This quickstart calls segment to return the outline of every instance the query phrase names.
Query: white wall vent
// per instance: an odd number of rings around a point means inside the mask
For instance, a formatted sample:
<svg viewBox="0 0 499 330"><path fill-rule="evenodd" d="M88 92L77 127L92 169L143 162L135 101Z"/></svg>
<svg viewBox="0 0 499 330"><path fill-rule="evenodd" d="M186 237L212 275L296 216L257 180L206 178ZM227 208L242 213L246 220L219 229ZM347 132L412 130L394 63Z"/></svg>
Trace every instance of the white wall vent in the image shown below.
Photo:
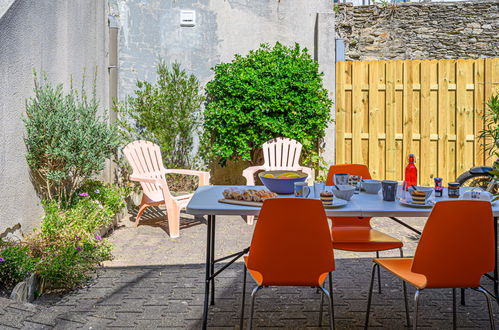
<svg viewBox="0 0 499 330"><path fill-rule="evenodd" d="M196 14L194 10L181 10L180 13L180 26L183 27L192 27L196 25Z"/></svg>

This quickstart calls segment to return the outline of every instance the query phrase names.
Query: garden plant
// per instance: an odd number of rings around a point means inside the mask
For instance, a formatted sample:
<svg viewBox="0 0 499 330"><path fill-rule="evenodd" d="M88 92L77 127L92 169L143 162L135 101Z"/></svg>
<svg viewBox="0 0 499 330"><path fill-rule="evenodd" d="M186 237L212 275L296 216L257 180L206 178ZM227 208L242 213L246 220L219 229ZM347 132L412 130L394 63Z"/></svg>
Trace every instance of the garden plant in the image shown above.
<svg viewBox="0 0 499 330"><path fill-rule="evenodd" d="M31 274L37 275L41 284L39 295L46 291L61 291L73 289L83 284L101 263L112 258L111 245L101 235L124 206L125 190L94 178L104 169L106 160L112 155L121 144L121 138L116 127L109 124L105 118L98 115L98 102L95 96L95 81L91 98L87 96L83 82L81 91L76 91L71 85L66 93L62 84L53 86L45 76L38 81L35 74L34 96L26 101L26 115L24 119L26 130L27 161L33 175L35 187L41 194L44 213L40 226L20 239L0 239L0 288L7 291Z"/></svg>
<svg viewBox="0 0 499 330"><path fill-rule="evenodd" d="M272 47L267 44L262 44L259 49L251 51L245 56L236 55L232 62L219 64L213 68L214 78L206 86L207 99L204 115L204 154L207 161L216 160L223 165L228 161L246 160L255 163L260 162L261 154L260 148L263 143L273 138L281 136L294 139L302 143L305 164L317 168L321 166L321 158L318 154L321 141L325 134L325 129L331 120L330 113L332 104L327 91L323 86L322 75L319 71L318 63L314 61L308 50L296 44L290 48L278 42Z"/></svg>
<svg viewBox="0 0 499 330"><path fill-rule="evenodd" d="M147 140L160 145L165 168L201 169L197 154L193 151L194 139L198 134L201 116L201 107L204 100L198 79L181 68L179 63L168 64L159 59L156 66L157 79L155 83L138 80L136 84L136 89L133 96L129 96L124 104L118 104L116 108L120 115L120 125L125 138L129 142L139 139ZM186 176L168 175L167 180L170 188L184 190L192 189L193 183L191 178ZM123 162L122 167L127 165Z"/></svg>

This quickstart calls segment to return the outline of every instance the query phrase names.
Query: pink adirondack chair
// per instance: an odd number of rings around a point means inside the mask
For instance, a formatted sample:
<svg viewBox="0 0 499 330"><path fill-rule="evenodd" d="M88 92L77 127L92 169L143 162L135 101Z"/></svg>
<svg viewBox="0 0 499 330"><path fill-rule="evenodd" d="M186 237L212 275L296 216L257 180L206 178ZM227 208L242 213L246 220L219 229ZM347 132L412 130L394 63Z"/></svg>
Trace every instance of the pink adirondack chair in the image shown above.
<svg viewBox="0 0 499 330"><path fill-rule="evenodd" d="M134 171L129 180L140 182L143 190L143 195L140 207L136 217L135 226L138 226L141 216L147 207L165 204L166 206L170 237L174 238L179 237L180 221L180 211L187 206L193 194L189 194L178 196L172 196L165 178L165 174L172 173L190 175L194 175L199 177L199 186L208 185L210 177L209 172L179 169L165 169L163 164L159 146L151 142L142 140L129 143L123 150L126 158Z"/></svg>
<svg viewBox="0 0 499 330"><path fill-rule="evenodd" d="M302 148L302 144L295 140L288 138L279 137L268 141L262 145L264 160L264 164L260 166L254 166L246 168L243 172L243 175L246 179L246 185L255 185L254 174L261 170L267 171L276 170L280 170L301 171L308 174L310 178L313 169L299 165L299 161ZM249 225L253 224L254 218L253 216L245 216L244 218Z"/></svg>

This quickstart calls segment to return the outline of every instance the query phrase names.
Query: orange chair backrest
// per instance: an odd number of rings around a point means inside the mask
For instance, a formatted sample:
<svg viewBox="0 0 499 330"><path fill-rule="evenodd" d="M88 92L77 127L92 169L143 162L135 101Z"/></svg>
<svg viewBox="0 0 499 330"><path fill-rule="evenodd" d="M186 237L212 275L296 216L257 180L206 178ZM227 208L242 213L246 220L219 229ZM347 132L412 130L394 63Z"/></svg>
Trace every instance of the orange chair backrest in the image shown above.
<svg viewBox="0 0 499 330"><path fill-rule="evenodd" d="M485 201L470 201L461 200L457 201L441 201L435 205L427 221L416 250L412 267L412 271L426 276L427 283L426 287L433 288L446 287L444 288L479 287L481 275L494 269L495 252L493 218L492 209L490 203Z"/></svg>
<svg viewBox="0 0 499 330"><path fill-rule="evenodd" d="M317 286L321 283L328 273L334 270L334 264L333 247L326 215L322 203L318 200L298 198L280 198L266 200L263 204L253 236L248 257L248 268L260 273L263 278L263 285Z"/></svg>
<svg viewBox="0 0 499 330"><path fill-rule="evenodd" d="M335 173L347 173L351 175L355 175L360 176L364 179L371 179L371 175L367 166L362 164L342 164L338 165L332 165L329 170L326 182L326 185L333 186L334 184L333 178ZM361 219L354 217L332 217L333 226L338 227L366 227L370 228L370 217L361 218Z"/></svg>

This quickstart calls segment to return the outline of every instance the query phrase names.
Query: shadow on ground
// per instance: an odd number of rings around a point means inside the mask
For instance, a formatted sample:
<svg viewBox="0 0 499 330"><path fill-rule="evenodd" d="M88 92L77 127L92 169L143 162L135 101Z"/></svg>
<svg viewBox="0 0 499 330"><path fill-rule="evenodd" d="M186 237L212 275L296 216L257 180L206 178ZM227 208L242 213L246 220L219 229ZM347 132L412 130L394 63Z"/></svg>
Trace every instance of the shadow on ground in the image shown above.
<svg viewBox="0 0 499 330"><path fill-rule="evenodd" d="M186 265L113 267L103 269L92 285L55 300L45 297L36 303L46 306L50 312L25 319L29 322L50 327L56 326L68 329L81 327L97 329L119 328L153 329L162 327L200 329L203 307L205 268L203 264L184 264ZM258 295L255 312L255 328L308 329L318 327L320 297L313 288L272 287L262 290ZM333 280L336 329L357 329L363 327L372 260L365 258L337 259ZM242 262L231 266L216 279L216 305L210 306L209 327L214 329L229 328L238 329L242 286ZM382 293L374 293L370 326L374 328L393 329L404 329L405 319L401 282L389 273L382 272ZM419 324L421 328L448 329L452 327L451 290L442 290L423 291L420 311ZM489 327L485 301L482 295L467 289L467 306L458 306L458 323L460 328L485 329ZM247 289L246 317L249 309L249 294L255 285L249 277ZM484 286L491 289L491 282L484 280ZM415 293L411 287L409 293L410 297ZM327 316L323 325L327 326ZM412 298L409 303L412 311ZM493 311L498 312L497 304Z"/></svg>

